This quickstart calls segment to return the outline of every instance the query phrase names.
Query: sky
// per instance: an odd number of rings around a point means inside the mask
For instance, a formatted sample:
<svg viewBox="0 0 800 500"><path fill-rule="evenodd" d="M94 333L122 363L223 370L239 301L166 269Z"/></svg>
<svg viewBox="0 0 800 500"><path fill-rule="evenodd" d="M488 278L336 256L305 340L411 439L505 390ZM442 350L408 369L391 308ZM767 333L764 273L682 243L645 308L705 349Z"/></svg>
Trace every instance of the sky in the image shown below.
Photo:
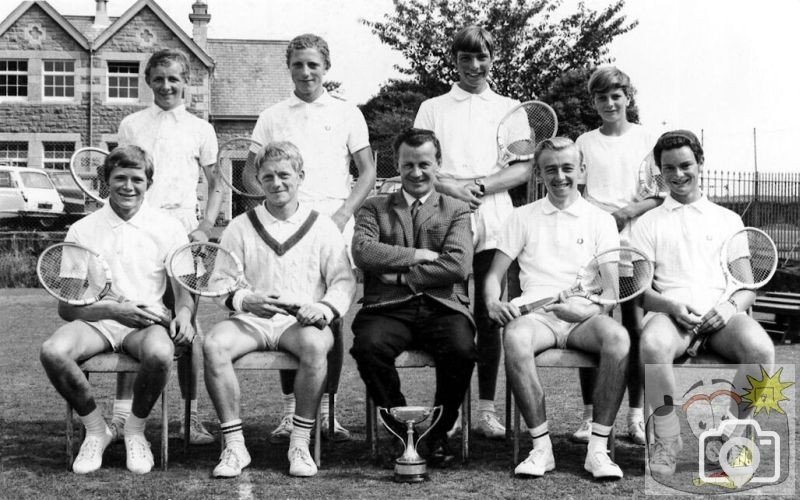
<svg viewBox="0 0 800 500"><path fill-rule="evenodd" d="M800 102L797 98L800 70L796 55L800 47L800 31L795 24L800 17L800 0L627 0L623 13L631 20L639 20L637 28L613 41L609 51L615 64L630 75L637 92L641 121L658 132L668 129L687 128L704 137L707 169L753 171L755 162L753 131L755 127L758 171L800 171L800 162L792 148L800 137ZM333 65L327 79L341 81L346 98L362 104L389 78L399 76L393 65L403 64L402 55L383 45L359 19L379 19L392 9L392 0L206 0L211 16L208 38L287 39L304 32L314 32L329 40ZM191 25L188 18L193 0L160 0L159 5L190 35ZM50 0L50 4L63 14L93 15L94 0ZM116 17L134 4L134 0L109 0L109 14ZM0 0L0 19L4 17L21 2L14 0ZM585 0L588 7L598 9L610 3L604 0ZM573 9L578 0L564 0L564 12Z"/></svg>

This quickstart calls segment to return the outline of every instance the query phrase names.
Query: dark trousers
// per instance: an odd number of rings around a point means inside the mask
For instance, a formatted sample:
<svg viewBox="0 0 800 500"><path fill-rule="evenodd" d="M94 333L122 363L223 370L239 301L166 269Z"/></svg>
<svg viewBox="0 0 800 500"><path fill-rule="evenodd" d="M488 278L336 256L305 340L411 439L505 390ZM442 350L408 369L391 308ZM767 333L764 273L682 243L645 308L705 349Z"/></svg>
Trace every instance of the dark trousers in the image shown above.
<svg viewBox="0 0 800 500"><path fill-rule="evenodd" d="M494 400L498 372L502 349L500 325L490 319L486 306L486 301L484 295L484 283L496 251L492 249L478 252L473 259L474 297L474 317L477 328L478 380L479 399Z"/></svg>
<svg viewBox="0 0 800 500"><path fill-rule="evenodd" d="M471 376L477 355L473 338L474 330L468 318L425 296L420 296L398 306L360 311L356 316L353 323L354 342L351 351L370 396L378 406L386 407L405 406L406 400L402 393L400 380L394 364L395 358L405 350L418 349L428 353L435 359L436 387L434 405L443 405L443 414L436 428L431 431L431 439L443 437L456 421L459 407L471 380Z"/></svg>

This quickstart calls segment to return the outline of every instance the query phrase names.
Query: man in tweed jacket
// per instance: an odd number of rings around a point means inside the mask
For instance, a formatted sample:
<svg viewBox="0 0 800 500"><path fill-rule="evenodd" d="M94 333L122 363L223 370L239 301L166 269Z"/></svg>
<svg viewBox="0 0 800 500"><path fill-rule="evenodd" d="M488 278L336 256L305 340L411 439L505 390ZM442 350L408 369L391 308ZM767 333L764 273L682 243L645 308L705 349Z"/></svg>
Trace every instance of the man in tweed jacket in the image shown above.
<svg viewBox="0 0 800 500"><path fill-rule="evenodd" d="M440 145L433 132L412 128L404 131L395 139L394 148L403 189L386 197L372 197L358 210L352 248L355 264L365 272L363 305L353 322L354 343L351 351L370 395L379 407L406 406L394 361L406 349L421 349L430 353L436 361L436 391L433 405L443 405L443 415L429 437L431 464L447 464L454 456L447 443L446 431L452 427L457 417L459 405L469 384L476 357L473 319L469 309L466 281L471 269L473 253L469 206L464 202L436 192L433 185L442 159Z"/></svg>

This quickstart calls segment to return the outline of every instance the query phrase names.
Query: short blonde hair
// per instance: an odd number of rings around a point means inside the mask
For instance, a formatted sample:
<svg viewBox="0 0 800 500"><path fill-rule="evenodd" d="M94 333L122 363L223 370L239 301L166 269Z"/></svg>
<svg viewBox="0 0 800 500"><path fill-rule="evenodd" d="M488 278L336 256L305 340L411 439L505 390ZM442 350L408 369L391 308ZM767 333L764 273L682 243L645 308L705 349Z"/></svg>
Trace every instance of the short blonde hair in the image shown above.
<svg viewBox="0 0 800 500"><path fill-rule="evenodd" d="M271 161L276 161L285 160L289 161L295 171L300 172L303 168L303 158L297 146L288 141L277 141L266 144L257 154L255 160L256 174L258 174L265 163Z"/></svg>

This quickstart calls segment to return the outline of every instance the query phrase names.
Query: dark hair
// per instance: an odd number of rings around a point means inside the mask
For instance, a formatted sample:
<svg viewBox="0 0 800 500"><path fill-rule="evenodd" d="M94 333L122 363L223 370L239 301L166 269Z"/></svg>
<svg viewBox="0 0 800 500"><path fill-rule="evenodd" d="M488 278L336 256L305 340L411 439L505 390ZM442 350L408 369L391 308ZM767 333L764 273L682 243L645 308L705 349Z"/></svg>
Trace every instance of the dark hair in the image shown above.
<svg viewBox="0 0 800 500"><path fill-rule="evenodd" d="M325 64L325 70L330 69L331 65L330 52L327 42L321 37L314 34L308 33L306 34L298 35L289 42L286 51L286 61L287 67L289 66L291 57L294 50L311 49L317 49L322 56Z"/></svg>
<svg viewBox="0 0 800 500"><path fill-rule="evenodd" d="M401 145L406 144L412 147L419 147L428 142L433 143L436 151L436 161L441 164L441 146L439 141L433 131L411 127L404 130L397 135L393 142L393 150L396 164L399 159L398 152Z"/></svg>
<svg viewBox="0 0 800 500"><path fill-rule="evenodd" d="M661 168L661 153L666 150L678 149L685 146L689 147L693 153L697 164L704 164L704 152L701 143L695 134L688 130L674 130L662 134L657 141L653 149L654 159L657 166Z"/></svg>
<svg viewBox="0 0 800 500"><path fill-rule="evenodd" d="M145 80L149 85L152 68L159 66L168 66L172 63L176 63L181 65L181 78L188 84L190 76L190 64L187 56L181 51L174 49L161 49L153 54L146 63L145 72Z"/></svg>
<svg viewBox="0 0 800 500"><path fill-rule="evenodd" d="M593 97L595 93L607 92L616 89L621 89L630 100L634 97L635 90L631 84L629 76L625 73L614 66L604 66L595 70L590 77L587 86L590 97Z"/></svg>
<svg viewBox="0 0 800 500"><path fill-rule="evenodd" d="M303 168L303 158L297 146L291 142L287 141L275 141L267 144L258 152L255 159L256 172L257 176L265 162L271 161L288 160L296 172L300 172Z"/></svg>
<svg viewBox="0 0 800 500"><path fill-rule="evenodd" d="M546 151L561 151L573 148L579 153L579 166L583 164L583 156L582 152L572 140L566 137L559 137L548 138L538 144L535 149L534 156L534 167L538 168L538 163L541 155Z"/></svg>
<svg viewBox="0 0 800 500"><path fill-rule="evenodd" d="M459 51L468 52L480 52L485 49L489 52L490 56L494 57L494 42L492 34L483 27L476 25L470 25L460 30L454 37L451 47L451 55L456 56Z"/></svg>
<svg viewBox="0 0 800 500"><path fill-rule="evenodd" d="M110 179L111 173L116 168L139 168L144 169L147 180L148 186L152 183L154 168L152 157L143 149L135 145L128 145L115 148L109 153L100 169L103 172L99 172L107 185Z"/></svg>

